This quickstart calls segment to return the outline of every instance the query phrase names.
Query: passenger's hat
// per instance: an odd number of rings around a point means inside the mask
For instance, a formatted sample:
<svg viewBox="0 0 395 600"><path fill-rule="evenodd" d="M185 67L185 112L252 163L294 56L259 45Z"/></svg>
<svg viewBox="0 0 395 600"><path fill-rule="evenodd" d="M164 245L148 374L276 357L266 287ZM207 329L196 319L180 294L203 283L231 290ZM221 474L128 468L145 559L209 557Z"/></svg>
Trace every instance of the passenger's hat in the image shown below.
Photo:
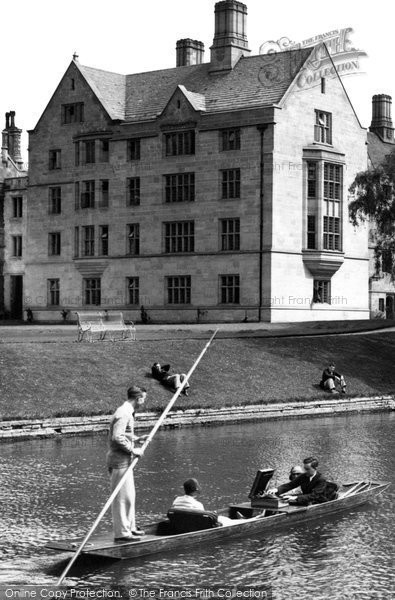
<svg viewBox="0 0 395 600"><path fill-rule="evenodd" d="M304 469L301 466L297 465L292 467L290 473L290 477L294 476L298 476L305 473Z"/></svg>
<svg viewBox="0 0 395 600"><path fill-rule="evenodd" d="M199 492L202 490L201 489L198 482L195 478L190 478L184 482L183 486L186 494L189 494L195 492Z"/></svg>

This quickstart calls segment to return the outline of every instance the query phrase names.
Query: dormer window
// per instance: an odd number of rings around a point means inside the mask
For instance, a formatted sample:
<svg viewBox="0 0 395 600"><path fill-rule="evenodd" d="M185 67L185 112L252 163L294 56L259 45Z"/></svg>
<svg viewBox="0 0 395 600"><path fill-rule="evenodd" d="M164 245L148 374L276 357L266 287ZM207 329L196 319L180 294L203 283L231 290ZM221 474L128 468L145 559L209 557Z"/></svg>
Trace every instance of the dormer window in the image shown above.
<svg viewBox="0 0 395 600"><path fill-rule="evenodd" d="M314 140L317 142L327 144L332 144L332 117L331 113L315 110L315 119Z"/></svg>

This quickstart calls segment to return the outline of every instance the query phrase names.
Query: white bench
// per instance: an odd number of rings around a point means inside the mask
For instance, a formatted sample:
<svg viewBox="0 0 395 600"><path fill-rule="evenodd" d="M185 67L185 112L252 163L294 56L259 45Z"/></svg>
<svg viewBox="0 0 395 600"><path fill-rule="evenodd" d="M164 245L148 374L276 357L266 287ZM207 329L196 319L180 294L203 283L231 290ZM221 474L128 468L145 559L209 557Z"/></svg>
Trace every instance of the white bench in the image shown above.
<svg viewBox="0 0 395 600"><path fill-rule="evenodd" d="M122 312L111 311L87 311L85 312L77 312L78 324L78 335L77 339L79 343L86 337L89 342L93 342L95 338L95 334L98 334L96 339L103 341L107 332L109 332L111 340L115 341L117 333L121 333L121 339L125 339L136 340L136 330L133 323L127 325L124 321Z"/></svg>
<svg viewBox="0 0 395 600"><path fill-rule="evenodd" d="M77 312L78 326L78 334L77 341L80 342L84 339L85 335L87 337L88 341L93 342L94 338L93 334L97 333L99 334L98 339L103 339L105 332L104 326L103 324L104 312L100 311L89 311L85 312Z"/></svg>
<svg viewBox="0 0 395 600"><path fill-rule="evenodd" d="M108 331L113 341L115 341L115 336L116 332L121 333L121 339L125 339L136 340L136 329L133 323L125 324L122 312L114 311L105 311L105 315L103 320L103 324L106 332Z"/></svg>

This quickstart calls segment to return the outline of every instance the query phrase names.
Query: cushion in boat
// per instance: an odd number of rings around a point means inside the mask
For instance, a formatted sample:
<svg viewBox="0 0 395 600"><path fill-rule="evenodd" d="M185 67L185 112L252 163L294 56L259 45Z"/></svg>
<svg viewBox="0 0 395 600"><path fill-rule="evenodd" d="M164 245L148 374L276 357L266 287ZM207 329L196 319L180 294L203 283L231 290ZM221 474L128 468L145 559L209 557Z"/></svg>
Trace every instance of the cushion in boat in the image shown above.
<svg viewBox="0 0 395 600"><path fill-rule="evenodd" d="M210 529L219 526L217 513L203 510L194 510L170 508L167 514L169 519L171 528L174 533L187 533L196 531Z"/></svg>
<svg viewBox="0 0 395 600"><path fill-rule="evenodd" d="M337 499L338 497L338 493L339 487L337 483L327 481L326 483L325 490L324 494L328 501Z"/></svg>

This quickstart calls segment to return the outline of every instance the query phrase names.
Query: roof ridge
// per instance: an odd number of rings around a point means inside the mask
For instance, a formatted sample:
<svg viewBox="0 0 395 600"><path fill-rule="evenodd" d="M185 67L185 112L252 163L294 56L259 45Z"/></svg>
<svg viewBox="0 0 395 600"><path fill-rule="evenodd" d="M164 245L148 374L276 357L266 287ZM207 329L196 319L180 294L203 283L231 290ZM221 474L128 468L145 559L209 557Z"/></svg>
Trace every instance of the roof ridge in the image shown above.
<svg viewBox="0 0 395 600"><path fill-rule="evenodd" d="M144 75L148 74L157 73L174 70L181 71L179 70L190 69L200 67L207 66L211 63L208 62L204 62L206 63L201 63L193 65L189 65L179 66L169 67L161 69L140 72L130 73L126 74L126 78L127 77L138 75Z"/></svg>
<svg viewBox="0 0 395 600"><path fill-rule="evenodd" d="M121 76L122 77L127 77L139 75L143 75L157 73L173 70L195 69L196 68L210 65L210 62L198 63L200 64L165 67L161 69L156 69L126 73L126 74L99 68L87 65L78 64L79 67L90 69L98 72ZM273 53L275 56L282 55L300 51L309 51L315 46L308 46L301 48L288 49ZM267 54L255 54L248 56L241 56L240 60L246 60L246 61L267 56Z"/></svg>
<svg viewBox="0 0 395 600"><path fill-rule="evenodd" d="M124 74L113 71L109 71L107 70L89 66L90 65L84 65L77 63L77 66L80 68L92 69L92 70L113 75L121 76L122 77L126 77L126 75Z"/></svg>

